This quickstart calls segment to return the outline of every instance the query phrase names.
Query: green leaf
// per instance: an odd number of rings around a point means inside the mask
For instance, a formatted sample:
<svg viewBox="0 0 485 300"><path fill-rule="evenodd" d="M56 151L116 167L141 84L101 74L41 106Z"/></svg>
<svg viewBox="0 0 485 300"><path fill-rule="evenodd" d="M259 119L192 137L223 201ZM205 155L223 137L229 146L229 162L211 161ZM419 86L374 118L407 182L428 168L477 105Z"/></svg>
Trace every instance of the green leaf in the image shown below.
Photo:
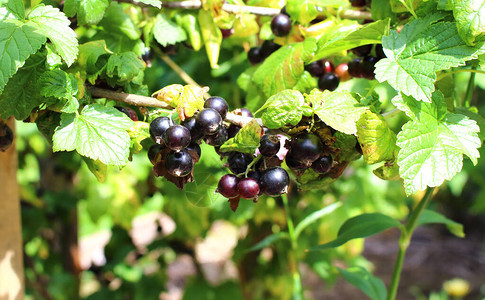
<svg viewBox="0 0 485 300"><path fill-rule="evenodd" d="M27 60L23 68L18 71L9 81L0 97L0 116L4 119L13 116L18 120L22 120L28 117L32 110L34 108L40 105L45 99L40 95L38 87L38 81L40 76L45 70L45 55L39 54L35 54Z"/></svg>
<svg viewBox="0 0 485 300"><path fill-rule="evenodd" d="M446 104L440 91L433 93L433 103L422 104L421 112L413 111L420 103L410 97L405 97L405 111L415 117L403 126L397 138L397 146L401 148L398 154L397 161L400 168L400 174L404 181L405 190L408 195L412 194L427 187L435 187L441 185L445 180L449 180L461 170L463 162L463 154L467 155L475 165L479 156L478 149L482 143L478 136L479 128L475 122L464 115L446 112Z"/></svg>
<svg viewBox="0 0 485 300"><path fill-rule="evenodd" d="M89 24L94 25L100 22L104 16L105 12L109 5L109 0L78 0L79 2L77 7L78 21L79 25Z"/></svg>
<svg viewBox="0 0 485 300"><path fill-rule="evenodd" d="M25 17L25 8L24 4L22 0L8 0L5 5L8 11L9 11L17 17L18 19L23 20Z"/></svg>
<svg viewBox="0 0 485 300"><path fill-rule="evenodd" d="M202 87L191 85L187 85L183 86L179 84L174 84L167 86L156 92L151 96L156 95L157 100L164 101L172 107L176 108L180 118L182 121L193 116L197 110L202 110L204 107L204 99L203 95L208 91L208 87Z"/></svg>
<svg viewBox="0 0 485 300"><path fill-rule="evenodd" d="M375 20L380 20L388 18L390 18L394 20L396 16L392 11L392 9L389 0L375 0L371 2L371 10L372 18Z"/></svg>
<svg viewBox="0 0 485 300"><path fill-rule="evenodd" d="M177 20L177 24L183 28L188 35L189 40L192 47L195 51L200 50L203 44L202 42L201 31L197 18L194 14L190 13L186 13L182 14L177 14L177 16L181 16Z"/></svg>
<svg viewBox="0 0 485 300"><path fill-rule="evenodd" d="M399 172L399 166L394 162L386 162L386 164L372 171L379 178L383 180L398 180L400 179Z"/></svg>
<svg viewBox="0 0 485 300"><path fill-rule="evenodd" d="M93 160L89 158L85 157L82 157L88 168L92 173L97 178L98 182L103 183L105 182L107 174L107 165L104 164L98 160Z"/></svg>
<svg viewBox="0 0 485 300"><path fill-rule="evenodd" d="M220 48L222 41L222 34L219 28L214 21L213 17L210 11L202 10L202 8L199 12L198 18L203 40L205 45L206 52L212 69L219 68L218 63Z"/></svg>
<svg viewBox="0 0 485 300"><path fill-rule="evenodd" d="M25 23L11 19L0 22L0 93L1 93L7 82L17 71L21 67L23 66L27 58L34 53L46 42L46 38L37 32L37 28L29 23Z"/></svg>
<svg viewBox="0 0 485 300"><path fill-rule="evenodd" d="M128 133L131 139L131 148L135 154L139 152L143 149L143 145L141 143L144 139L150 138L149 128L149 124L145 122L140 121L136 121L134 126L128 129Z"/></svg>
<svg viewBox="0 0 485 300"><path fill-rule="evenodd" d="M301 233L305 229L312 224L335 211L338 208L342 206L342 202L336 202L325 207L312 213L307 216L302 220L301 220L295 228L295 235L296 239L298 238Z"/></svg>
<svg viewBox="0 0 485 300"><path fill-rule="evenodd" d="M381 232L388 229L396 227L401 227L401 224L395 219L385 215L377 213L372 213L368 214L364 214L348 219L340 228L336 239L330 242L311 248L310 251L323 250L340 246L353 239L364 238Z"/></svg>
<svg viewBox="0 0 485 300"><path fill-rule="evenodd" d="M101 25L105 31L111 33L116 33L127 37L132 40L140 39L141 32L135 24L128 14L123 11L123 7L117 2L112 2L106 10L103 19L99 23L100 27Z"/></svg>
<svg viewBox="0 0 485 300"><path fill-rule="evenodd" d="M479 131L478 135L481 140L485 140L485 118L480 115L475 107L465 108L467 107L458 107L453 111L455 112L466 116L470 119L475 121L479 127L480 129L480 133Z"/></svg>
<svg viewBox="0 0 485 300"><path fill-rule="evenodd" d="M157 42L163 46L166 46L170 44L176 44L177 42L181 42L187 40L187 36L184 30L179 26L171 21L166 15L162 14L158 14L155 19L155 23L153 29L154 36Z"/></svg>
<svg viewBox="0 0 485 300"><path fill-rule="evenodd" d="M312 0L288 0L286 4L286 9L287 13L291 16L291 19L297 21L301 24L307 24L318 16L318 12L315 5Z"/></svg>
<svg viewBox="0 0 485 300"><path fill-rule="evenodd" d="M356 150L357 140L355 136L342 133L343 132L335 132L334 136L336 140L333 146L339 150L338 157L338 162L351 161L361 158L361 154Z"/></svg>
<svg viewBox="0 0 485 300"><path fill-rule="evenodd" d="M457 25L458 32L463 40L470 46L474 45L475 39L478 35L485 33L485 1L481 0L453 0L453 14L455 18Z"/></svg>
<svg viewBox="0 0 485 300"><path fill-rule="evenodd" d="M225 152L236 151L251 154L253 154L260 144L260 140L262 133L262 128L254 118L253 120L244 126L236 135L236 136L228 140L220 147L220 151Z"/></svg>
<svg viewBox="0 0 485 300"><path fill-rule="evenodd" d="M78 10L79 5L79 1L77 0L65 0L64 3L63 11L67 17L74 17Z"/></svg>
<svg viewBox="0 0 485 300"><path fill-rule="evenodd" d="M383 48L387 57L378 62L375 69L376 79L380 82L387 81L392 87L408 96L412 96L418 100L429 102L435 89L436 72L463 65L467 61L477 57L477 50L483 43L477 43L476 47L467 47L458 34L455 23L447 22L436 22L445 15L438 13L422 19L417 19L404 26L400 33L396 31L391 31L390 35L382 38Z"/></svg>
<svg viewBox="0 0 485 300"><path fill-rule="evenodd" d="M75 95L77 94L78 90L76 79L72 76L61 70L54 70L52 71L46 72L40 77L39 82L40 94L45 97L52 97L57 98L54 102L54 106L48 106L51 110L68 113L73 113L77 111L79 107L79 103ZM61 101L57 100L61 98Z"/></svg>
<svg viewBox="0 0 485 300"><path fill-rule="evenodd" d="M66 16L57 8L47 5L49 6L38 5L29 14L30 21L36 25L39 32L49 38L57 52L67 64L69 66L73 64L78 54L78 41L75 32L70 27L70 22Z"/></svg>
<svg viewBox="0 0 485 300"><path fill-rule="evenodd" d="M313 89L317 87L317 78L313 77L309 72L305 71L302 75L299 80L293 88L295 90L297 90L303 93L310 93Z"/></svg>
<svg viewBox="0 0 485 300"><path fill-rule="evenodd" d="M256 113L260 111L265 110L261 118L264 125L271 129L277 129L282 127L287 124L296 125L300 122L305 109L310 111L310 107L306 104L303 96L299 91L293 90L284 90L270 97L266 102Z"/></svg>
<svg viewBox="0 0 485 300"><path fill-rule="evenodd" d="M318 49L312 61L316 61L342 51L351 49L363 45L380 43L382 38L389 30L390 19L386 19L368 24L360 28L353 24L349 26L342 27L325 35L318 40Z"/></svg>
<svg viewBox="0 0 485 300"><path fill-rule="evenodd" d="M313 57L316 47L315 39L305 39L305 42L297 43L282 47L265 60L263 64L257 69L253 76L252 80L257 87L268 97L286 89L291 89L297 84L304 72L304 64L309 62Z"/></svg>
<svg viewBox="0 0 485 300"><path fill-rule="evenodd" d="M82 155L101 162L107 165L124 166L128 161L130 142L130 138L126 130L134 124L132 120L116 109L111 107L105 107L98 104L86 105L80 114L69 114L63 113L61 116L61 124L56 130L53 137L53 149L55 152L60 151L71 151L75 150Z"/></svg>
<svg viewBox="0 0 485 300"><path fill-rule="evenodd" d="M143 82L136 79L139 79L138 75L143 72L145 67L144 63L140 60L136 54L132 52L126 52L119 54L114 54L109 57L106 67L106 75L111 78L116 77L119 83L133 82L137 84L143 84Z"/></svg>
<svg viewBox="0 0 485 300"><path fill-rule="evenodd" d="M445 224L448 229L451 233L458 237L463 238L466 236L463 230L463 225L457 222L451 220L439 213L431 210L424 210L418 220L417 225L420 226L426 224Z"/></svg>
<svg viewBox="0 0 485 300"><path fill-rule="evenodd" d="M378 115L370 111L365 111L357 122L357 136L363 152L364 160L367 164L374 164L382 161L394 159L394 151L397 150L396 145L396 134L391 130L386 122L381 115Z"/></svg>
<svg viewBox="0 0 485 300"><path fill-rule="evenodd" d="M77 63L82 67L85 68L88 73L96 73L102 71L100 66L95 65L101 56L107 54L112 53L107 49L105 41L101 40L98 41L92 41L79 45L79 55Z"/></svg>
<svg viewBox="0 0 485 300"><path fill-rule="evenodd" d="M262 240L247 250L247 252L250 252L259 250L270 246L280 240L289 240L289 236L287 232L278 232L278 233L267 236Z"/></svg>
<svg viewBox="0 0 485 300"><path fill-rule="evenodd" d="M359 101L360 97L357 93L343 92L330 92L326 89L323 93L315 88L308 96L307 101L309 100L312 104L314 112L324 123L336 130L351 135L357 133L356 123L360 118L363 112L369 109L361 105Z"/></svg>
<svg viewBox="0 0 485 300"><path fill-rule="evenodd" d="M374 276L369 272L365 269L361 267L352 267L345 270L338 268L339 272L346 281L358 288L373 300L385 300L387 296L386 288L382 280Z"/></svg>
<svg viewBox="0 0 485 300"><path fill-rule="evenodd" d="M156 7L160 9L162 4L163 3L159 0L141 0L137 1L139 2L149 5Z"/></svg>

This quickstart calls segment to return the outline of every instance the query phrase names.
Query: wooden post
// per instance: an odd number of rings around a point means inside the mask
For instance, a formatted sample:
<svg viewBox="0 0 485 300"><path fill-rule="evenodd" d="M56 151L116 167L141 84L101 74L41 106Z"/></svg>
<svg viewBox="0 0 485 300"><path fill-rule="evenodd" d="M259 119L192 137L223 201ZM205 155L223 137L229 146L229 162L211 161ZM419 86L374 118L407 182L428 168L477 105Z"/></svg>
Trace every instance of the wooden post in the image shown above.
<svg viewBox="0 0 485 300"><path fill-rule="evenodd" d="M20 202L18 185L17 180L17 172L18 162L14 139L14 144L5 152L0 152L0 300L20 300L24 299L24 287L22 237L20 211ZM15 134L13 117L6 121Z"/></svg>

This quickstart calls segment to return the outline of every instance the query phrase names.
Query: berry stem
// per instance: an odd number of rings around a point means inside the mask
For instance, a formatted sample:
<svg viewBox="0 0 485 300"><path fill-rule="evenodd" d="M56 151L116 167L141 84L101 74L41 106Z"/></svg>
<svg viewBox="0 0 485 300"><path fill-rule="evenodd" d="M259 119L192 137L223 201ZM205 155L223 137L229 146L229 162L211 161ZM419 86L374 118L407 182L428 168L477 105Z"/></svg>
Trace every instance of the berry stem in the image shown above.
<svg viewBox="0 0 485 300"><path fill-rule="evenodd" d="M423 197L418 204L413 210L410 214L408 221L405 227L401 228L402 232L399 241L399 249L393 273L391 282L389 287L389 291L387 296L387 300L394 300L396 297L401 273L404 259L406 251L411 242L411 238L415 229L416 229L419 218L424 210L428 205L431 199L432 193L433 195L434 188L428 188L425 193Z"/></svg>
<svg viewBox="0 0 485 300"><path fill-rule="evenodd" d="M255 158L253 160L248 166L244 174L245 177L247 177L248 173L253 166L261 159L262 155L260 154Z"/></svg>
<svg viewBox="0 0 485 300"><path fill-rule="evenodd" d="M469 79L467 88L464 100L464 106L466 107L470 107L471 102L475 85L475 79L476 73L474 72L472 72ZM472 70L475 70L476 66L474 66L473 65Z"/></svg>
<svg viewBox="0 0 485 300"><path fill-rule="evenodd" d="M283 194L281 197L284 206L287 223L289 236L291 243L291 250L289 254L290 264L290 268L292 273L293 281L293 288L292 299L296 300L297 299L301 300L305 299L303 291L301 276L298 267L299 263L297 255L297 237L295 233L295 229L293 221L291 217L288 201L287 195Z"/></svg>

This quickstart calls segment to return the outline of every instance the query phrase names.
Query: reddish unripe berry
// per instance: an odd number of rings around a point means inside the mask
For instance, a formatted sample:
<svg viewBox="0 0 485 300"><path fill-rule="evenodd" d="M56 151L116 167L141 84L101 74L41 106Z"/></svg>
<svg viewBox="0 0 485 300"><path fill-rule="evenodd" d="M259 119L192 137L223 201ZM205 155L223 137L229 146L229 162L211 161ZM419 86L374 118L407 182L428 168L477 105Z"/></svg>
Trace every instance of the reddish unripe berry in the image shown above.
<svg viewBox="0 0 485 300"><path fill-rule="evenodd" d="M239 196L239 192L238 191L237 186L239 182L239 178L236 176L231 174L227 174L223 176L222 176L220 180L219 181L217 191L218 192L222 195L227 198L233 198Z"/></svg>
<svg viewBox="0 0 485 300"><path fill-rule="evenodd" d="M259 182L252 178L245 178L240 180L237 186L238 191L240 196L245 199L253 199L257 197L260 191L260 188L258 183Z"/></svg>

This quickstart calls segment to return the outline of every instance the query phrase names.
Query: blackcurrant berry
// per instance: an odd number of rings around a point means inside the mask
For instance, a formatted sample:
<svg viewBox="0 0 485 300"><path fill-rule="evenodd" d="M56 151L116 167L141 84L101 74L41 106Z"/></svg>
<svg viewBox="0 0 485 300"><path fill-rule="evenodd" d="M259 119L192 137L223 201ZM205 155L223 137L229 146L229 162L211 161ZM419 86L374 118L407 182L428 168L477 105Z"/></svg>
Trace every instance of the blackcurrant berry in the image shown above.
<svg viewBox="0 0 485 300"><path fill-rule="evenodd" d="M136 122L137 120L138 122L138 117L135 111L132 109L128 107L115 106L115 108L126 115L131 119Z"/></svg>
<svg viewBox="0 0 485 300"><path fill-rule="evenodd" d="M239 193L237 187L239 182L239 178L236 176L231 174L227 174L223 176L222 176L218 183L218 185L217 192L218 192L222 195L227 198L233 198L239 196Z"/></svg>
<svg viewBox="0 0 485 300"><path fill-rule="evenodd" d="M292 156L290 152L285 158L285 161L289 169L290 168L292 170L304 170L308 168L308 165L299 161Z"/></svg>
<svg viewBox="0 0 485 300"><path fill-rule="evenodd" d="M361 66L362 75L364 78L371 79L371 80L375 78L375 72L374 74L375 67L376 62L377 64L378 59L377 57L369 56L368 56L363 59Z"/></svg>
<svg viewBox="0 0 485 300"><path fill-rule="evenodd" d="M203 134L207 135L211 135L215 134L219 131L222 124L222 118L220 114L215 110L211 108L206 108L199 112L199 113L196 118L196 126L197 126L202 129Z"/></svg>
<svg viewBox="0 0 485 300"><path fill-rule="evenodd" d="M150 162L153 164L154 164L162 159L161 158L160 151L165 147L159 144L154 144L148 149L148 153L147 154Z"/></svg>
<svg viewBox="0 0 485 300"><path fill-rule="evenodd" d="M259 64L260 63L264 61L264 57L262 56L261 49L260 47L254 47L250 49L247 54L249 62L253 65Z"/></svg>
<svg viewBox="0 0 485 300"><path fill-rule="evenodd" d="M228 161L228 166L232 173L236 174L240 174L245 172L247 169L248 165L252 162L253 158L251 155L242 153L240 152L234 152L229 155Z"/></svg>
<svg viewBox="0 0 485 300"><path fill-rule="evenodd" d="M228 105L225 99L221 97L214 96L209 98L204 102L204 108L211 108L217 111L224 120L228 111Z"/></svg>
<svg viewBox="0 0 485 300"><path fill-rule="evenodd" d="M268 157L270 157L276 155L280 149L280 145L279 138L277 135L263 135L260 140L260 145L258 149L261 155Z"/></svg>
<svg viewBox="0 0 485 300"><path fill-rule="evenodd" d="M172 175L178 177L183 177L188 175L191 173L193 166L193 158L187 150L177 151L179 152L173 151L170 152L165 159L165 167L168 172Z"/></svg>
<svg viewBox="0 0 485 300"><path fill-rule="evenodd" d="M372 49L372 45L370 44L361 46L351 49L351 51L357 56L363 57L369 55Z"/></svg>
<svg viewBox="0 0 485 300"><path fill-rule="evenodd" d="M323 63L321 60L310 63L311 64L305 65L304 69L310 73L313 77L319 77L323 75L324 74Z"/></svg>
<svg viewBox="0 0 485 300"><path fill-rule="evenodd" d="M319 158L323 149L323 145L320 139L316 135L308 133L304 133L291 140L290 146L290 150L288 154L294 158L299 162L305 164L309 167L315 160Z"/></svg>
<svg viewBox="0 0 485 300"><path fill-rule="evenodd" d="M289 185L289 176L287 172L283 168L279 167L275 167L266 170L262 172L260 180L260 188L263 193L269 196L275 197L280 195L286 193Z"/></svg>
<svg viewBox="0 0 485 300"><path fill-rule="evenodd" d="M348 72L350 76L355 77L362 77L362 71L361 64L362 60L361 58L357 58L355 59L354 59L348 63Z"/></svg>
<svg viewBox="0 0 485 300"><path fill-rule="evenodd" d="M0 150L1 152L5 152L11 145L14 137L11 128L6 124L0 121Z"/></svg>
<svg viewBox="0 0 485 300"><path fill-rule="evenodd" d="M334 91L338 86L340 82L340 80L338 76L334 73L333 72L329 72L320 77L318 81L318 85L319 89L323 91L324 90Z"/></svg>
<svg viewBox="0 0 485 300"><path fill-rule="evenodd" d="M153 56L153 52L149 49L151 48L146 47L144 50L144 52L141 57L145 62L147 65L147 67L151 67L152 66Z"/></svg>
<svg viewBox="0 0 485 300"><path fill-rule="evenodd" d="M166 130L172 125L172 121L167 117L159 117L155 119L150 123L150 125L149 130L151 138L157 143L161 144L163 141L163 135Z"/></svg>
<svg viewBox="0 0 485 300"><path fill-rule="evenodd" d="M375 47L375 53L376 55L379 59L386 58L386 56L383 50L383 48L382 44L377 44Z"/></svg>
<svg viewBox="0 0 485 300"><path fill-rule="evenodd" d="M200 160L201 154L201 149L198 143L194 142L192 142L184 149L187 151L195 153L199 158Z"/></svg>
<svg viewBox="0 0 485 300"><path fill-rule="evenodd" d="M222 34L222 37L225 39L231 36L234 32L234 28L229 28L231 29L220 29Z"/></svg>
<svg viewBox="0 0 485 300"><path fill-rule="evenodd" d="M201 128L196 125L196 118L194 117L187 119L182 122L181 121L181 125L185 127L189 130L191 135L191 139L194 141L196 141L201 138L203 134L201 130Z"/></svg>
<svg viewBox="0 0 485 300"><path fill-rule="evenodd" d="M262 174L258 171L250 171L249 173L248 171L247 177L250 178L257 180L259 182L261 175Z"/></svg>
<svg viewBox="0 0 485 300"><path fill-rule="evenodd" d="M290 17L284 14L279 14L275 16L274 16L271 22L271 29L273 33L274 34L279 37L286 36L290 33L292 26Z"/></svg>
<svg viewBox="0 0 485 300"><path fill-rule="evenodd" d="M165 132L163 136L163 140L165 145L170 149L175 151L179 151L185 148L190 144L191 140L191 135L189 130L185 127L181 125L175 125L168 128Z"/></svg>
<svg viewBox="0 0 485 300"><path fill-rule="evenodd" d="M326 173L331 169L333 161L332 157L328 155L329 156L322 156L319 158L314 162L313 163L311 167L316 173L322 174Z"/></svg>
<svg viewBox="0 0 485 300"><path fill-rule="evenodd" d="M244 117L253 117L253 115L251 111L249 109L245 108L241 108L240 110L239 108L239 112L238 114Z"/></svg>
<svg viewBox="0 0 485 300"><path fill-rule="evenodd" d="M228 138L233 138L239 131L240 129L241 131L241 127L233 124L231 124L228 129Z"/></svg>
<svg viewBox="0 0 485 300"><path fill-rule="evenodd" d="M264 59L268 57L273 53L278 50L282 46L275 43L271 40L266 40L262 43L261 50L261 55L263 58Z"/></svg>
<svg viewBox="0 0 485 300"><path fill-rule="evenodd" d="M223 144L228 140L228 132L225 126L221 126L221 128L218 133L217 133L214 135L210 135L205 137L204 141L208 144L215 147L221 146Z"/></svg>
<svg viewBox="0 0 485 300"><path fill-rule="evenodd" d="M348 64L346 63L340 63L335 69L335 73L339 78L341 82L343 82L351 79L351 77L348 70Z"/></svg>
<svg viewBox="0 0 485 300"><path fill-rule="evenodd" d="M258 181L252 178L245 178L240 180L237 186L238 191L240 196L245 199L253 199L257 197L260 191L260 187L259 186Z"/></svg>

